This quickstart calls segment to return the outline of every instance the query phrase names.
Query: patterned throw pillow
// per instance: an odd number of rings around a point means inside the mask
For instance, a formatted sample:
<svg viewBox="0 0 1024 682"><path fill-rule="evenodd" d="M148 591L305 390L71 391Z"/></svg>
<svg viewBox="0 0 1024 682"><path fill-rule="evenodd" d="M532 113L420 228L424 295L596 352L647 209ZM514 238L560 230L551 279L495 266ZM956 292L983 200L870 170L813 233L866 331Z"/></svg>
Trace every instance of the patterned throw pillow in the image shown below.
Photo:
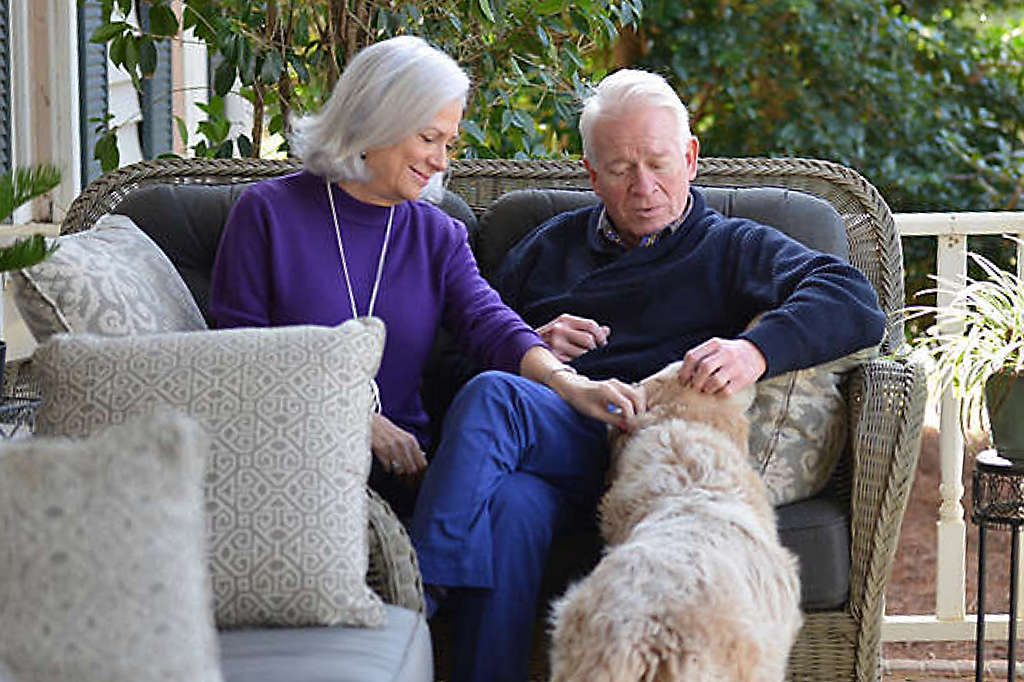
<svg viewBox="0 0 1024 682"><path fill-rule="evenodd" d="M216 634L213 627L204 542L202 480L208 441L199 424L181 415L167 412L107 430L90 440L28 439L0 445L0 650L0 679L34 682L72 680L79 682L220 681Z"/></svg>
<svg viewBox="0 0 1024 682"><path fill-rule="evenodd" d="M749 448L752 467L760 472L768 490L770 501L776 506L812 497L823 489L831 476L844 449L848 430L846 403L841 390L842 373L877 356L877 348L869 348L823 365L779 375L757 383L755 399L748 413L751 420Z"/></svg>
<svg viewBox="0 0 1024 682"><path fill-rule="evenodd" d="M216 620L220 627L330 625L380 626L385 616L381 600L365 585L368 565L366 484L370 466L371 377L375 375L383 348L384 328L380 320L363 318L334 328L307 326L161 334L116 338L59 334L37 350L43 398L36 420L36 433L81 436L165 405L184 411L204 425L212 440L205 484L206 515Z"/></svg>
<svg viewBox="0 0 1024 682"><path fill-rule="evenodd" d="M12 273L15 302L32 335L40 344L56 332L84 332L107 336L116 336L169 331L189 331L206 329L206 325L190 292L170 261L157 245L126 216L108 214L98 220L94 229L57 238L58 251L37 266Z"/></svg>

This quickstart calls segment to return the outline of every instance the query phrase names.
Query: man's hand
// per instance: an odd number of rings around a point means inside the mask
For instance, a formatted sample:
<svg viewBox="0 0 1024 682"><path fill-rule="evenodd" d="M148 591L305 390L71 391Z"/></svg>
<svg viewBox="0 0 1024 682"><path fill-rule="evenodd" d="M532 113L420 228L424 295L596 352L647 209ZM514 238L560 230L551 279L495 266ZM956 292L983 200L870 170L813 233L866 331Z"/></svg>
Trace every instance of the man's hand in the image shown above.
<svg viewBox="0 0 1024 682"><path fill-rule="evenodd" d="M679 379L706 393L720 393L726 396L733 394L758 380L766 369L766 360L756 345L744 339L729 339L713 338L687 351L682 366L679 371Z"/></svg>
<svg viewBox="0 0 1024 682"><path fill-rule="evenodd" d="M417 474L426 468L427 462L416 438L411 434L405 431L380 414L373 414L371 426L371 447L373 454L387 471L400 475Z"/></svg>
<svg viewBox="0 0 1024 682"><path fill-rule="evenodd" d="M556 358L563 362L568 362L593 349L606 344L610 331L610 327L600 325L593 320L563 313L550 322L540 327L536 330L543 340L548 344Z"/></svg>

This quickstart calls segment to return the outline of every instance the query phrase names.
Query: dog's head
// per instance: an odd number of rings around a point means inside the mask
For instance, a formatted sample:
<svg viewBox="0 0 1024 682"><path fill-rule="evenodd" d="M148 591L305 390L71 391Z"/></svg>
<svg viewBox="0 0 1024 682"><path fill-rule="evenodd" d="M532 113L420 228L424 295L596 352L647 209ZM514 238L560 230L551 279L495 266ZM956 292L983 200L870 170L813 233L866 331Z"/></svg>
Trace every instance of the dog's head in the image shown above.
<svg viewBox="0 0 1024 682"><path fill-rule="evenodd" d="M755 389L753 385L747 387L728 396L713 396L694 390L680 381L679 372L683 364L682 360L671 363L656 373L644 379L640 383L646 394L648 408L674 404L696 400L700 397L707 398L719 405L724 404L735 408L742 412L747 410L752 403L755 395Z"/></svg>
<svg viewBox="0 0 1024 682"><path fill-rule="evenodd" d="M749 425L745 413L754 400L756 388L752 385L728 396L703 393L682 382L678 376L683 361L677 361L641 381L640 385L646 396L647 412L633 420L633 431L666 419L677 418L700 421L721 430L745 450ZM618 434L613 439L612 446L614 451L620 450L628 434Z"/></svg>

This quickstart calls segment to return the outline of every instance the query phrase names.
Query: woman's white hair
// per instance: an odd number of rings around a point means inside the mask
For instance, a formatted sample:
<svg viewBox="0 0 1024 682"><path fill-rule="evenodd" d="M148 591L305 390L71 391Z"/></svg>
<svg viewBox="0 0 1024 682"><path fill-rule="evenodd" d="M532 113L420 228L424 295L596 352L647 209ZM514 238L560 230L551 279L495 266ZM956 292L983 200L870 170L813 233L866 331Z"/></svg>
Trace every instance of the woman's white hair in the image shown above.
<svg viewBox="0 0 1024 682"><path fill-rule="evenodd" d="M666 108L674 113L677 122L679 143L683 145L691 136L688 110L674 90L662 76L642 70L622 69L604 78L584 101L579 124L584 156L593 162L594 158L592 131L597 120L603 117L615 117L627 114L639 106L653 106Z"/></svg>
<svg viewBox="0 0 1024 682"><path fill-rule="evenodd" d="M361 155L368 150L393 145L430 123L442 107L454 100L465 102L470 79L454 60L417 37L400 36L373 44L358 52L344 70L327 102L317 113L293 119L291 145L294 154L302 159L305 169L332 182L343 181L367 182L371 178Z"/></svg>

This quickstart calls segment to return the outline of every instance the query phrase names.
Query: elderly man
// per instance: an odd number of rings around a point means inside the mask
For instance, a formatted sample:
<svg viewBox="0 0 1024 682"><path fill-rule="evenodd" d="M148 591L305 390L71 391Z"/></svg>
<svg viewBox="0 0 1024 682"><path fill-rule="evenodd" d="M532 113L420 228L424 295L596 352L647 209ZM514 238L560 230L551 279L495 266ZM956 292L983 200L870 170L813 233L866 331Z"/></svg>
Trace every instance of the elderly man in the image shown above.
<svg viewBox="0 0 1024 682"><path fill-rule="evenodd" d="M510 252L497 276L497 288L507 302L541 333L558 357L588 376L637 380L683 357L682 376L704 391L730 393L765 377L818 364L880 342L885 320L870 285L859 271L835 258L812 251L775 230L747 220L726 218L706 206L702 193L689 186L697 173L698 140L690 133L686 108L668 84L659 75L624 69L604 79L584 107L580 123L586 165L593 188L603 202L594 207L558 216L532 233ZM758 313L765 313L754 327L743 331Z"/></svg>
<svg viewBox="0 0 1024 682"><path fill-rule="evenodd" d="M580 375L633 382L683 357L682 376L703 391L729 393L767 376L823 362L880 342L884 320L871 286L859 271L835 258L808 249L775 230L748 220L726 218L707 207L700 192L689 187L696 174L699 144L689 131L687 110L669 85L657 75L626 69L605 78L585 104L580 122L586 166L601 204L552 218L511 250L497 276L496 288L567 364L547 375L548 388L489 373L477 376L460 391L446 416L442 441L424 479L410 528L431 606L447 593L455 613L454 681L525 680L541 577L554 537L592 522L608 458L604 424L568 409L556 394ZM628 415L645 407L622 381L622 428L628 428ZM751 319L763 313L758 323L745 331Z"/></svg>

